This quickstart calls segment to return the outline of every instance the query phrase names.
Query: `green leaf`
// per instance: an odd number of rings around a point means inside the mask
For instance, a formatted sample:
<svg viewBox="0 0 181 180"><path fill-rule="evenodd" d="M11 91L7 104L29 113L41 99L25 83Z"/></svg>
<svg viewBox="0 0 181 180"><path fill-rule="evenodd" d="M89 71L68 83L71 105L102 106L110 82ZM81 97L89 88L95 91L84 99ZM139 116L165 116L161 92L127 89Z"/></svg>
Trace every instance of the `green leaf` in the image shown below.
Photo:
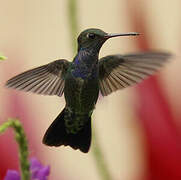
<svg viewBox="0 0 181 180"><path fill-rule="evenodd" d="M0 60L6 60L8 58L2 55L0 55Z"/></svg>

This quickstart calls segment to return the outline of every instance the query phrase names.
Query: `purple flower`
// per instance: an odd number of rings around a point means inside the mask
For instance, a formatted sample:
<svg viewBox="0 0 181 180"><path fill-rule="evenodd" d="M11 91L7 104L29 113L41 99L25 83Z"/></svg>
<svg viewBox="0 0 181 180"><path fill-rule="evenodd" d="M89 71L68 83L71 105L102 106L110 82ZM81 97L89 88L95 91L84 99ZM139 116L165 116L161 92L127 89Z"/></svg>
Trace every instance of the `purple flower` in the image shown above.
<svg viewBox="0 0 181 180"><path fill-rule="evenodd" d="M34 179L41 180L47 180L47 176L49 175L50 171L50 167L48 166L44 166L35 158L31 158L30 161L30 167L31 173L32 177L31 175L32 180Z"/></svg>
<svg viewBox="0 0 181 180"><path fill-rule="evenodd" d="M8 170L4 180L21 180L21 179L19 174L20 173L15 170Z"/></svg>
<svg viewBox="0 0 181 180"><path fill-rule="evenodd" d="M50 172L50 167L48 166L44 166L35 158L31 158L30 161L30 166L31 176L31 180L47 180L47 178ZM20 173L15 170L8 170L4 180L21 180Z"/></svg>

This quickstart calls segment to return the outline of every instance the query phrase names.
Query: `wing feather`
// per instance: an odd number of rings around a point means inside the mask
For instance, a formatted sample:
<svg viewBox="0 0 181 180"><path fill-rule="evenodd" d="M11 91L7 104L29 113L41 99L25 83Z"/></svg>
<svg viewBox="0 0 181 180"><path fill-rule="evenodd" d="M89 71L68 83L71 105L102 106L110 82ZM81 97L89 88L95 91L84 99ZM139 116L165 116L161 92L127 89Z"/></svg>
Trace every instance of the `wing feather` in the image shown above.
<svg viewBox="0 0 181 180"><path fill-rule="evenodd" d="M61 59L62 60L57 60L51 63L29 70L18 75L14 77L7 81L6 86L6 87L11 88L17 89L19 90L33 92L38 94L49 95L56 95L60 96L63 94L64 86L64 81L65 75L71 63L67 60Z"/></svg>
<svg viewBox="0 0 181 180"><path fill-rule="evenodd" d="M103 96L105 96L119 89L126 88L124 87L130 86L139 82L147 77L151 75L156 71L171 57L171 53L157 52L142 52L144 53L139 53L124 55L125 56L119 55L112 55L101 58L99 62L99 78L100 90Z"/></svg>

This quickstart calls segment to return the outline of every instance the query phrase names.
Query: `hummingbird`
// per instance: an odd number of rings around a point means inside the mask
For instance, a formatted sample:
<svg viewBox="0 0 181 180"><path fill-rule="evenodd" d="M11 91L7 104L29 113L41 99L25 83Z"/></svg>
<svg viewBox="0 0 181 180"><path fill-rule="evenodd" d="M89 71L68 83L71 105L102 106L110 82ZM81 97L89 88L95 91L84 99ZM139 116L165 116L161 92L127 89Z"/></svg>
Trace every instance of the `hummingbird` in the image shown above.
<svg viewBox="0 0 181 180"><path fill-rule="evenodd" d="M60 97L64 94L65 101L66 103L64 108L49 127L46 132L43 138L43 144L50 146L59 146L63 145L72 147L74 149L78 149L86 154L89 151L91 142L91 116L95 108L99 95L99 91L104 97L116 91L137 83L151 75L161 67L171 56L171 54L166 52L147 52L135 53L123 55L119 54L106 56L99 59L99 53L102 46L107 40L114 37L129 36L135 36L140 34L135 32L114 34L108 33L96 28L91 28L81 32L77 39L78 45L78 51L72 62L65 59L56 60L50 63L24 72L10 79L6 83L6 87L35 93L45 95L56 95Z"/></svg>

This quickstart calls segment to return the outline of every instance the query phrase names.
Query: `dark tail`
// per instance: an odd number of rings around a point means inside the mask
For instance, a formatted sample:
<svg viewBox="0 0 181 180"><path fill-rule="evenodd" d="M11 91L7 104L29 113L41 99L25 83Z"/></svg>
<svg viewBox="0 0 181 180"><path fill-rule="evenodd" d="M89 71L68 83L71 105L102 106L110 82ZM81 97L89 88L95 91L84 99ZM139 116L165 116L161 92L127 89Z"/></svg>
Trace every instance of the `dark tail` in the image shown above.
<svg viewBox="0 0 181 180"><path fill-rule="evenodd" d="M67 146L68 145L72 147L74 149L79 149L83 152L86 153L89 151L91 140L91 117L87 117L87 122L82 129L75 134L69 133L67 133L64 120L65 107L63 110L53 122L47 130L43 138L43 143L49 146L59 146L63 145Z"/></svg>

